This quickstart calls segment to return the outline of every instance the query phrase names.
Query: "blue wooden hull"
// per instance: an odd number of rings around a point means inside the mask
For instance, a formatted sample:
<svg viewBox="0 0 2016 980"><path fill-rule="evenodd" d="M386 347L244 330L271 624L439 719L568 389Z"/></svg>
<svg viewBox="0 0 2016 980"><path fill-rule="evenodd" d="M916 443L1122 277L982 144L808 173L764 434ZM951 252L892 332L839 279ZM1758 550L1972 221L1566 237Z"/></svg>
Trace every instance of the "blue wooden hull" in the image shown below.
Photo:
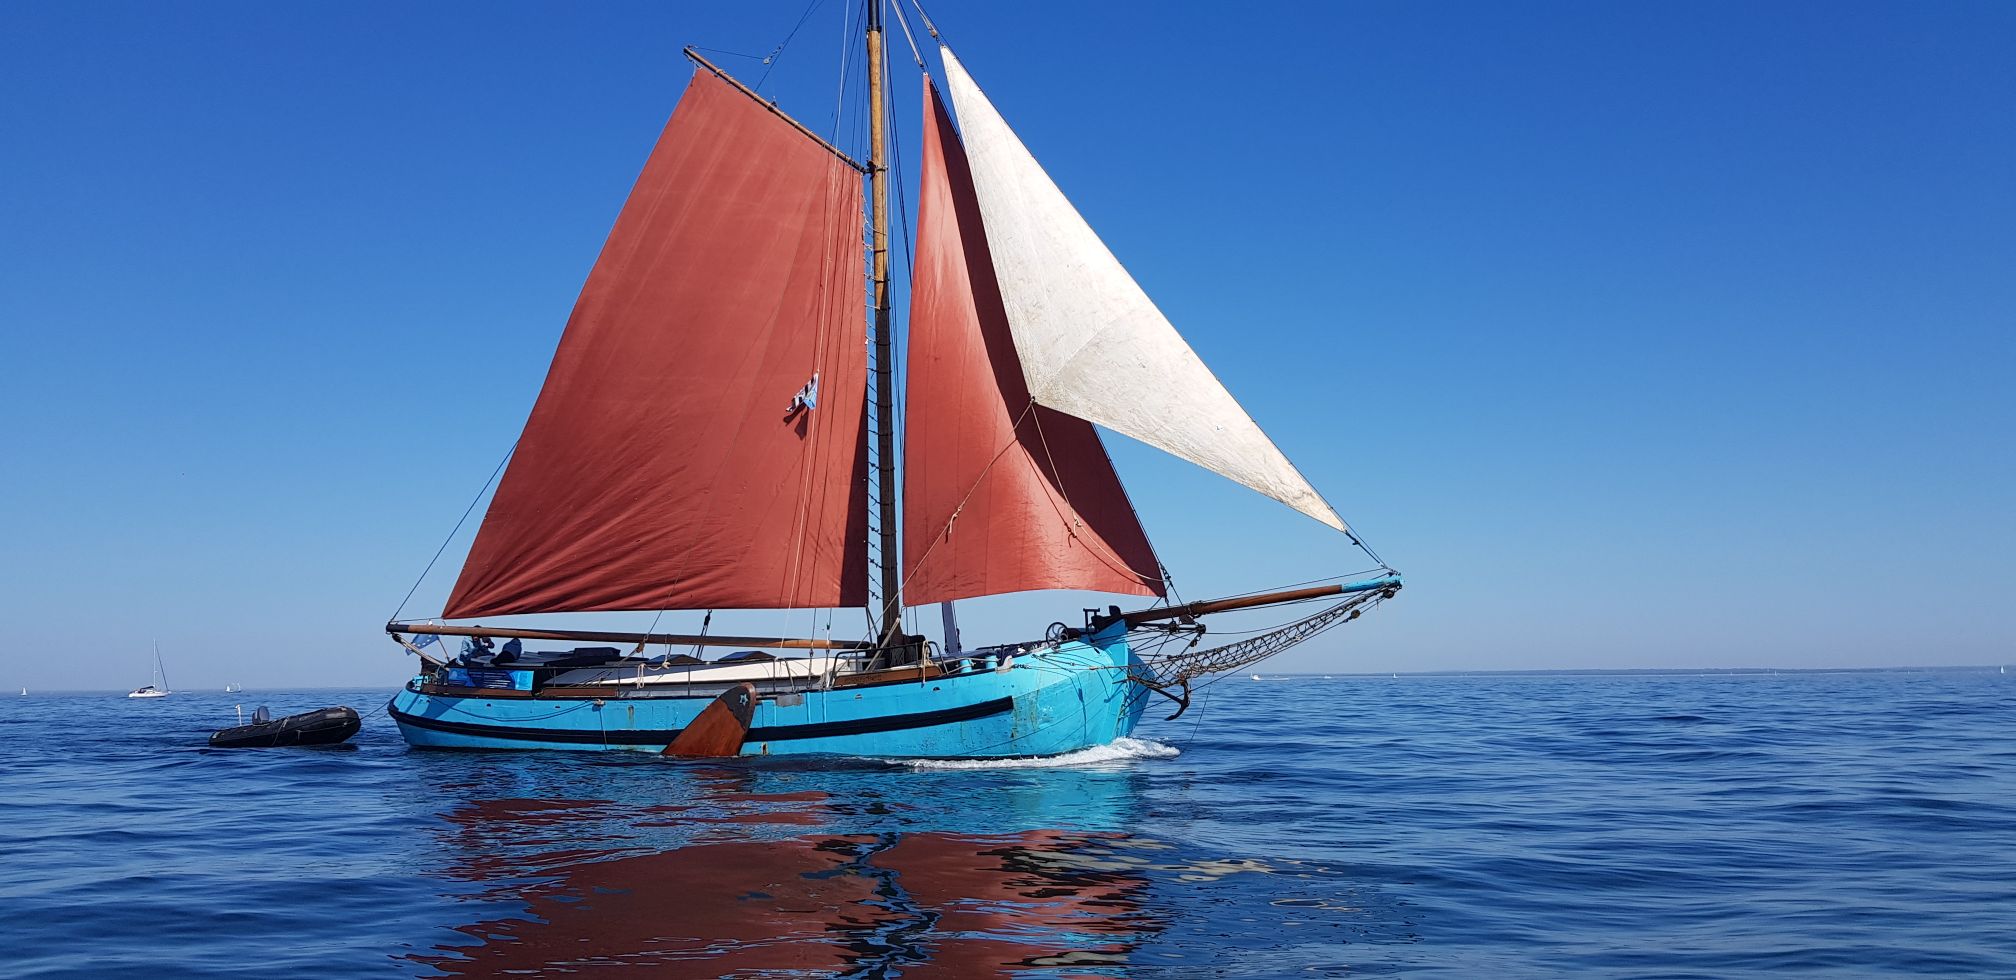
<svg viewBox="0 0 2016 980"><path fill-rule="evenodd" d="M1117 627L1099 635L1015 655L1009 667L966 670L937 677L805 691L782 697L766 693L757 705L742 755L838 755L879 757L972 758L1056 755L1111 742L1132 732L1145 707L1147 690L1129 679L1129 668L1140 667ZM454 749L531 749L660 751L715 698L662 696L518 698L427 694L411 683L391 701L389 712L408 742L416 747Z"/></svg>

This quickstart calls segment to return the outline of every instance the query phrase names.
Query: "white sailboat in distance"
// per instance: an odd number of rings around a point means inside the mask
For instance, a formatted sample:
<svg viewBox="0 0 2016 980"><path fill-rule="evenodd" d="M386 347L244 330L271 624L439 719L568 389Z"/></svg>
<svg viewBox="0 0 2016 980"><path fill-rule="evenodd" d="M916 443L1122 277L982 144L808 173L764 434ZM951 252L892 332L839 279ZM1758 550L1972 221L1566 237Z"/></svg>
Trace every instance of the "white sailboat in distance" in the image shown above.
<svg viewBox="0 0 2016 980"><path fill-rule="evenodd" d="M168 688L165 678L165 672L159 654L157 641L155 645L155 659L153 683L129 693L128 698L157 698L164 697L172 693Z"/></svg>

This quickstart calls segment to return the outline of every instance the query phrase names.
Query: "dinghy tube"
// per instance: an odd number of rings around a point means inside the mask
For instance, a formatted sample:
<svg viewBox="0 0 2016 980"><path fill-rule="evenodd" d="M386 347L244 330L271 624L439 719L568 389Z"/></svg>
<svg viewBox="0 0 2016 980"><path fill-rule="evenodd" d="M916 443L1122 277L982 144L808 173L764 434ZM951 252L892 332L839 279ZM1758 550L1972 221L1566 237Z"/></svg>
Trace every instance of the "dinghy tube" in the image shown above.
<svg viewBox="0 0 2016 980"><path fill-rule="evenodd" d="M319 709L275 719L266 718L264 707L256 711L253 723L225 729L211 734L209 742L212 748L273 747L331 745L343 742L359 731L362 721L355 710L346 706L338 706Z"/></svg>

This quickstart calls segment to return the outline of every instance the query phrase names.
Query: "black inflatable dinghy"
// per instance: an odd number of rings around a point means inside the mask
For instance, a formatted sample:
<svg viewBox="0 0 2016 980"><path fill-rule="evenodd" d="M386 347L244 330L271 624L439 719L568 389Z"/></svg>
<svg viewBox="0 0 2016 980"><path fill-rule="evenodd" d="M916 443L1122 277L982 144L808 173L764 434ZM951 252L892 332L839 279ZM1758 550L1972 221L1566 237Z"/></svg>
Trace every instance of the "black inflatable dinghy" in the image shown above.
<svg viewBox="0 0 2016 980"><path fill-rule="evenodd" d="M346 706L338 706L272 719L263 707L255 712L252 723L222 730L210 735L211 747L276 747L339 744L360 731L361 719L357 712Z"/></svg>

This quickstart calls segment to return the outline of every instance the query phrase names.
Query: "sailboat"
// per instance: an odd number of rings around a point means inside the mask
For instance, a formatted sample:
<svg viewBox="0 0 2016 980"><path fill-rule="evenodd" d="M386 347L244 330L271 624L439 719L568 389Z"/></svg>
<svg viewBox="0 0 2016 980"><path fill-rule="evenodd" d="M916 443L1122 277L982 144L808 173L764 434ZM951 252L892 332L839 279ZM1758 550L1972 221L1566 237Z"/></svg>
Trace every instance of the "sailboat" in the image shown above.
<svg viewBox="0 0 2016 980"><path fill-rule="evenodd" d="M870 111L867 160L856 160L690 48L695 70L594 264L440 617L387 622L386 632L422 664L387 706L406 741L421 748L631 750L682 756L833 754L881 757L1001 757L1063 754L1128 736L1157 695L1184 711L1195 685L1236 673L1394 597L1403 580L1354 533L1223 387L1049 178L918 8L942 62L943 95L899 6L893 8L925 80L904 425L897 425L891 303L883 0L862 9ZM1097 427L1138 440L1226 477L1319 521L1368 555L1377 567L1312 585L1195 602L1178 601L1103 445ZM1095 608L1012 643L964 647L954 603L1010 593L1067 588L1143 598L1145 609ZM525 614L707 610L699 634L540 629L469 622ZM1293 620L1225 645L1204 645L1206 615L1300 603ZM775 609L790 627L761 635L709 635L713 610ZM937 642L906 626L905 610L936 604L945 630ZM863 609L862 633L835 635L827 609ZM459 655L434 643L460 636Z"/></svg>
<svg viewBox="0 0 2016 980"><path fill-rule="evenodd" d="M165 697L173 692L169 690L165 677L165 670L162 664L157 642L154 649L154 666L153 683L131 692L126 697L131 698L156 698Z"/></svg>

